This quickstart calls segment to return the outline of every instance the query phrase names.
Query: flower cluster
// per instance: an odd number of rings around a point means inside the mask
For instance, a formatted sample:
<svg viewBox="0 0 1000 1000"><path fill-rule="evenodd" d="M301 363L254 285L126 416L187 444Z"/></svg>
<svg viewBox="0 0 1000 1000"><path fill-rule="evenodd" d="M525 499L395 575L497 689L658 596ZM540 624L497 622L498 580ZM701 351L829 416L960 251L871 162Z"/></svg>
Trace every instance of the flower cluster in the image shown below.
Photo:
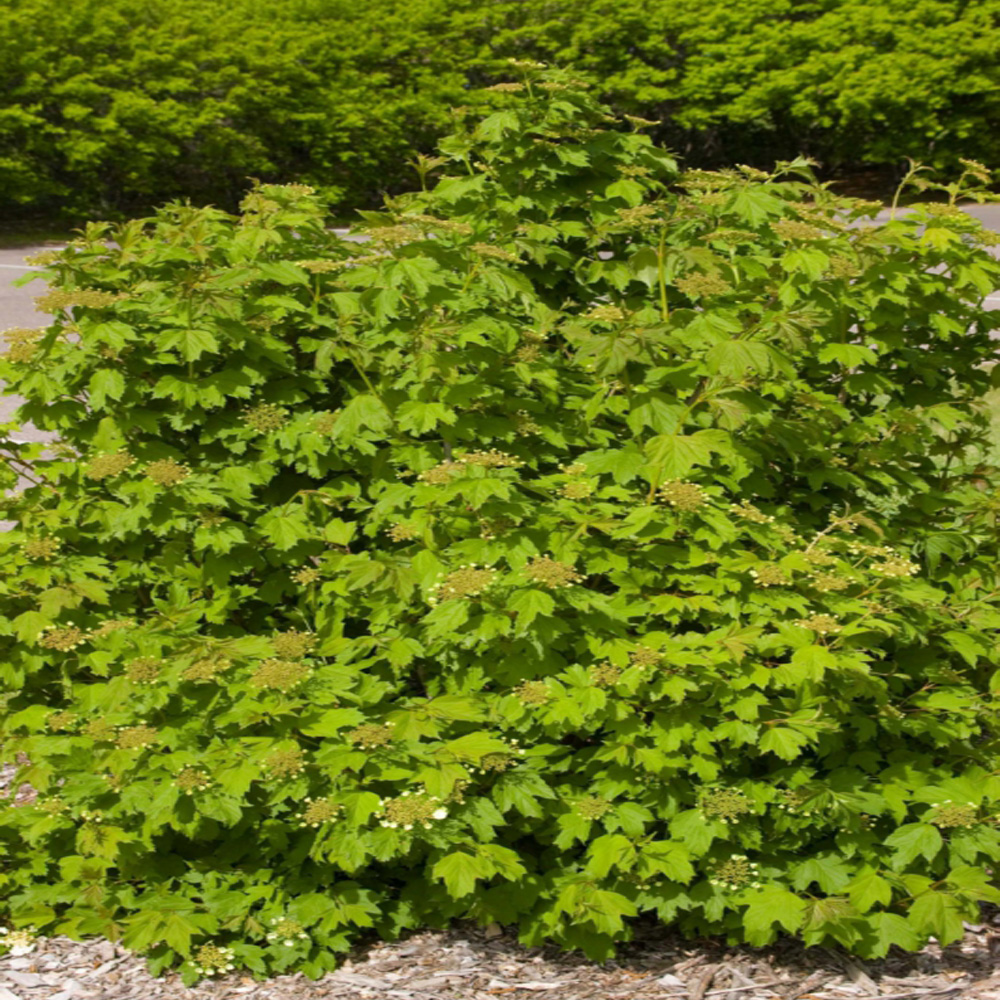
<svg viewBox="0 0 1000 1000"><path fill-rule="evenodd" d="M39 341L44 331L40 329L33 329L16 328L5 331L3 335L7 348L5 355L12 363L26 363L32 360L36 353Z"/></svg>
<svg viewBox="0 0 1000 1000"><path fill-rule="evenodd" d="M754 523L770 523L774 521L774 517L763 512L753 504L746 500L742 500L740 504L731 504L729 508L730 512L737 516Z"/></svg>
<svg viewBox="0 0 1000 1000"><path fill-rule="evenodd" d="M427 829L433 820L444 820L448 815L448 810L440 804L440 798L422 793L412 794L409 790L403 792L396 798L379 800L383 817L380 821L381 826L392 829L401 828L408 831L418 824Z"/></svg>
<svg viewBox="0 0 1000 1000"><path fill-rule="evenodd" d="M304 753L299 747L280 749L275 751L266 758L265 764L272 777L279 778L285 778L292 777L302 772L305 767Z"/></svg>
<svg viewBox="0 0 1000 1000"><path fill-rule="evenodd" d="M705 814L723 823L728 824L753 811L752 803L745 793L735 788L717 788L704 791L699 800L699 806Z"/></svg>
<svg viewBox="0 0 1000 1000"><path fill-rule="evenodd" d="M66 710L61 710L53 713L47 718L47 725L50 730L55 731L68 729L76 720L76 714Z"/></svg>
<svg viewBox="0 0 1000 1000"><path fill-rule="evenodd" d="M0 928L0 947L6 948L11 956L18 957L31 953L37 946L37 936L33 925L25 928L16 929Z"/></svg>
<svg viewBox="0 0 1000 1000"><path fill-rule="evenodd" d="M690 297L706 297L725 294L732 291L732 285L716 275L696 273L684 278L678 279L675 283L678 290Z"/></svg>
<svg viewBox="0 0 1000 1000"><path fill-rule="evenodd" d="M262 433L272 432L280 429L287 423L287 411L282 407L268 403L262 403L252 407L248 407L244 411L243 420L246 425L255 431Z"/></svg>
<svg viewBox="0 0 1000 1000"><path fill-rule="evenodd" d="M525 90L525 85L518 82L500 82L484 88L486 91L502 93L513 93Z"/></svg>
<svg viewBox="0 0 1000 1000"><path fill-rule="evenodd" d="M572 565L554 559L549 556L539 556L532 559L525 568L525 573L531 580L544 586L549 589L554 589L573 586L581 581L584 577L577 573Z"/></svg>
<svg viewBox="0 0 1000 1000"><path fill-rule="evenodd" d="M750 570L750 575L758 586L765 587L787 585L789 581L785 571L780 567L774 564L762 564L761 566Z"/></svg>
<svg viewBox="0 0 1000 1000"><path fill-rule="evenodd" d="M71 651L86 642L88 637L86 632L73 624L68 623L64 626L50 625L45 627L38 640L41 646L63 652Z"/></svg>
<svg viewBox="0 0 1000 1000"><path fill-rule="evenodd" d="M826 235L823 230L813 225L801 221L788 219L789 220L781 220L771 223L771 228L781 239L793 241L806 241L820 239Z"/></svg>
<svg viewBox="0 0 1000 1000"><path fill-rule="evenodd" d="M519 740L513 739L506 741L509 748L509 752L498 751L485 754L480 758L479 767L471 769L473 773L503 772L519 763L517 757L525 755L525 750L519 747Z"/></svg>
<svg viewBox="0 0 1000 1000"><path fill-rule="evenodd" d="M443 485L449 483L455 477L464 473L465 469L464 463L460 461L445 460L433 467L420 473L417 477L419 481L433 485Z"/></svg>
<svg viewBox="0 0 1000 1000"><path fill-rule="evenodd" d="M707 242L718 241L725 243L730 246L737 246L748 242L757 243L760 238L755 232L732 228L719 228L701 236L700 239Z"/></svg>
<svg viewBox="0 0 1000 1000"><path fill-rule="evenodd" d="M575 804L575 810L582 818L592 821L600 820L612 807L611 802L601 796L591 795L579 800Z"/></svg>
<svg viewBox="0 0 1000 1000"><path fill-rule="evenodd" d="M96 741L108 742L116 738L116 728L103 718L95 718L86 723L82 731L85 736Z"/></svg>
<svg viewBox="0 0 1000 1000"><path fill-rule="evenodd" d="M695 511L707 503L708 497L702 487L694 483L676 480L666 482L659 487L657 494L659 500L668 504L678 510L688 512Z"/></svg>
<svg viewBox="0 0 1000 1000"><path fill-rule="evenodd" d="M159 739L158 731L154 728L145 724L122 727L118 730L116 743L120 749L144 749L157 743Z"/></svg>
<svg viewBox="0 0 1000 1000"><path fill-rule="evenodd" d="M632 665L641 669L646 669L650 667L657 666L662 663L664 655L662 651L645 645L641 645L629 653L629 658Z"/></svg>
<svg viewBox="0 0 1000 1000"><path fill-rule="evenodd" d="M309 666L299 661L275 658L270 658L260 664L250 679L250 684L264 690L274 690L289 691L304 682L309 676L312 670Z"/></svg>
<svg viewBox="0 0 1000 1000"><path fill-rule="evenodd" d="M23 548L24 553L29 559L36 560L47 560L53 558L57 553L62 543L58 539L50 537L44 538L32 539L24 543Z"/></svg>
<svg viewBox="0 0 1000 1000"><path fill-rule="evenodd" d="M622 322L625 318L625 313L621 308L611 305L600 305L592 308L586 313L584 318L601 322Z"/></svg>
<svg viewBox="0 0 1000 1000"><path fill-rule="evenodd" d="M530 415L526 410L519 410L513 417L515 427L515 431L518 436L529 436L537 434L541 431L541 427Z"/></svg>
<svg viewBox="0 0 1000 1000"><path fill-rule="evenodd" d="M192 767L184 767L175 777L172 784L184 794L192 796L198 791L202 791L210 787L212 783L210 776L203 770Z"/></svg>
<svg viewBox="0 0 1000 1000"><path fill-rule="evenodd" d="M402 246L421 238L421 233L411 225L388 225L367 229L367 235L375 243L387 246Z"/></svg>
<svg viewBox="0 0 1000 1000"><path fill-rule="evenodd" d="M955 803L949 800L939 803L931 803L933 812L929 819L931 823L941 828L967 828L977 825L979 821L978 809L974 802L960 803Z"/></svg>
<svg viewBox="0 0 1000 1000"><path fill-rule="evenodd" d="M272 639L272 645L275 651L279 656L291 659L300 658L305 656L312 651L316 644L316 635L311 632L301 632L294 629L290 629L276 634Z"/></svg>
<svg viewBox="0 0 1000 1000"><path fill-rule="evenodd" d="M73 291L55 290L34 299L36 307L39 311L53 313L73 307L96 308L104 308L128 297L126 293L112 293L95 289L78 289Z"/></svg>
<svg viewBox="0 0 1000 1000"><path fill-rule="evenodd" d="M89 479L101 480L118 476L127 469L135 462L135 458L126 451L119 451L114 453L97 456L93 458L85 468L84 473Z"/></svg>
<svg viewBox="0 0 1000 1000"><path fill-rule="evenodd" d="M231 665L230 661L220 657L205 657L194 662L183 671L181 675L183 679L198 683L213 681L217 675L226 671Z"/></svg>
<svg viewBox="0 0 1000 1000"><path fill-rule="evenodd" d="M322 413L316 416L313 425L314 430L318 433L326 435L331 433L336 425L340 415L340 410Z"/></svg>
<svg viewBox="0 0 1000 1000"><path fill-rule="evenodd" d="M733 891L747 887L759 888L761 884L757 881L759 865L748 861L746 855L734 855L714 868L713 877L709 880L711 885L725 887Z"/></svg>
<svg viewBox="0 0 1000 1000"><path fill-rule="evenodd" d="M812 565L817 566L827 566L834 565L837 561L836 557L823 549L819 547L811 547L803 550L802 555L805 560Z"/></svg>
<svg viewBox="0 0 1000 1000"><path fill-rule="evenodd" d="M610 687L617 683L621 675L621 669L608 661L605 661L591 666L589 673L591 681L595 686L602 687Z"/></svg>
<svg viewBox="0 0 1000 1000"><path fill-rule="evenodd" d="M327 797L315 799L307 796L303 801L308 804L300 814L299 827L318 828L321 824L336 821L344 807Z"/></svg>
<svg viewBox="0 0 1000 1000"><path fill-rule="evenodd" d="M642 229L655 226L662 221L662 209L652 204L641 204L637 206L618 209L616 213L616 225Z"/></svg>
<svg viewBox="0 0 1000 1000"><path fill-rule="evenodd" d="M291 577L293 581L303 586L307 586L317 582L322 578L322 574L314 567L304 567L292 573Z"/></svg>
<svg viewBox="0 0 1000 1000"><path fill-rule="evenodd" d="M139 684L152 684L159 680L163 663L160 658L146 656L134 659L126 666L125 675L129 681Z"/></svg>
<svg viewBox="0 0 1000 1000"><path fill-rule="evenodd" d="M804 789L784 789L780 792L782 799L777 803L777 807L780 811L791 812L799 812L802 806L809 798L809 793ZM805 811L800 814L806 816L812 815L812 811Z"/></svg>
<svg viewBox="0 0 1000 1000"><path fill-rule="evenodd" d="M589 481L582 480L564 484L560 489L560 494L567 499L576 500L584 499L590 497L594 491L593 485Z"/></svg>
<svg viewBox="0 0 1000 1000"><path fill-rule="evenodd" d="M840 574L834 573L818 573L813 576L810 582L813 588L823 593L840 591L846 589L851 586L851 581Z"/></svg>
<svg viewBox="0 0 1000 1000"><path fill-rule="evenodd" d="M807 618L801 619L797 619L794 624L800 627L808 629L822 635L839 632L842 628L842 626L836 617L829 614L810 612Z"/></svg>
<svg viewBox="0 0 1000 1000"><path fill-rule="evenodd" d="M281 918L275 917L270 920L271 930L266 935L267 941L280 941L285 947L293 947L298 940L308 940L309 935L305 931L302 925L298 922L289 918Z"/></svg>
<svg viewBox="0 0 1000 1000"><path fill-rule="evenodd" d="M465 453L458 457L458 462L466 464L488 468L519 467L524 465L523 461L508 453L493 449L485 451L481 450Z"/></svg>
<svg viewBox="0 0 1000 1000"><path fill-rule="evenodd" d="M470 249L477 254L483 257L487 257L514 263L519 263L520 259L517 254L489 244L483 243L477 243L472 245Z"/></svg>
<svg viewBox="0 0 1000 1000"><path fill-rule="evenodd" d="M827 267L826 275L831 278L838 279L849 279L858 276L861 272L861 267L849 257L841 255L834 255L829 260Z"/></svg>
<svg viewBox="0 0 1000 1000"><path fill-rule="evenodd" d="M374 749L391 744L394 738L393 723L388 722L384 724L370 723L362 724L349 731L346 735L348 741L363 749Z"/></svg>
<svg viewBox="0 0 1000 1000"><path fill-rule="evenodd" d="M392 541L398 542L409 541L419 537L420 532L416 527L403 523L395 523L387 529L387 533Z"/></svg>
<svg viewBox="0 0 1000 1000"><path fill-rule="evenodd" d="M235 953L233 949L212 944L206 944L199 947L191 961L191 965L195 972L203 976L212 976L231 971L235 968Z"/></svg>
<svg viewBox="0 0 1000 1000"><path fill-rule="evenodd" d="M179 463L172 459L163 459L148 464L145 469L146 476L159 485L167 487L176 485L188 477L191 471L189 467Z"/></svg>
<svg viewBox="0 0 1000 1000"><path fill-rule="evenodd" d="M528 680L513 688L513 695L524 704L537 705L546 703L552 694L547 682L543 680Z"/></svg>
<svg viewBox="0 0 1000 1000"><path fill-rule="evenodd" d="M919 570L919 565L899 556L890 556L883 561L871 564L872 571L886 577L903 578L915 575Z"/></svg>
<svg viewBox="0 0 1000 1000"><path fill-rule="evenodd" d="M135 628L136 622L134 618L123 618L121 619L109 619L102 622L89 633L92 638L102 638L119 631Z"/></svg>
<svg viewBox="0 0 1000 1000"><path fill-rule="evenodd" d="M442 575L434 585L428 598L428 603L432 605L445 601L459 599L477 597L496 583L497 573L493 568L478 567L475 563L461 566L447 575Z"/></svg>

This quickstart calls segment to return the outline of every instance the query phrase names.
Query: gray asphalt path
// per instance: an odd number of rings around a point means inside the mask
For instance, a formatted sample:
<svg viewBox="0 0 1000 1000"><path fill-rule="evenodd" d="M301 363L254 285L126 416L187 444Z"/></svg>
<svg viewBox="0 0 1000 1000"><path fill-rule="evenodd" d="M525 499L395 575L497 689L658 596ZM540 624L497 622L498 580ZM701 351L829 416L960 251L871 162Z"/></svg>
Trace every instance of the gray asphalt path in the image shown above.
<svg viewBox="0 0 1000 1000"><path fill-rule="evenodd" d="M26 287L16 288L10 282L31 272L32 268L24 262L24 258L45 249L52 248L51 243L48 247L32 246L13 249L0 249L0 332L15 327L34 327L44 325L49 321L47 315L34 310L33 298L45 291L41 281L31 282ZM983 222L989 228L1000 231L1000 204L962 206L966 211ZM19 402L17 397L4 393L0 382L0 422L9 421ZM32 428L25 428L23 436L31 440L43 440L44 436ZM1000 290L988 298L987 303L993 308L1000 309ZM887 211L881 217L888 217Z"/></svg>

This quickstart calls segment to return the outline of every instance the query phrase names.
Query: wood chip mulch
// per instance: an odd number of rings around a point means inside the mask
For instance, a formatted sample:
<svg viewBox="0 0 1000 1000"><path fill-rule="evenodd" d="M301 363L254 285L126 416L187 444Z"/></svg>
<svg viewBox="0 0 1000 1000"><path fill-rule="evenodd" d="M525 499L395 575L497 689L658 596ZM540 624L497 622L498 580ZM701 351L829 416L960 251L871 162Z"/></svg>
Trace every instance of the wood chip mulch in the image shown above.
<svg viewBox="0 0 1000 1000"><path fill-rule="evenodd" d="M63 937L42 940L32 955L0 958L0 1000L378 1000L654 1000L729 1000L834 1000L875 997L885 1000L1000 1000L1000 914L987 923L969 926L965 941L942 949L932 944L918 954L896 953L883 960L866 963L830 948L805 948L790 940L768 948L729 947L714 941L684 941L662 928L643 926L635 942L625 945L615 960L600 964L548 948L526 948L518 945L512 933L495 926L420 933L396 943L378 943L355 951L337 971L314 983L301 975L284 975L260 983L236 973L186 989L174 973L155 979L145 971L143 959L106 940L75 942Z"/></svg>

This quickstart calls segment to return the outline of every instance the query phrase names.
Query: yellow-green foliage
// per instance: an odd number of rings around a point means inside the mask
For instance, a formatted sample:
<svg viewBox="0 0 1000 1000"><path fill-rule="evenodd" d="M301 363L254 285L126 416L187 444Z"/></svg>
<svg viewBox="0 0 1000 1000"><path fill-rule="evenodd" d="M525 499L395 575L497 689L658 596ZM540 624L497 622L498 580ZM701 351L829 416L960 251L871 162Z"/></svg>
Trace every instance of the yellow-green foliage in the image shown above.
<svg viewBox="0 0 1000 1000"><path fill-rule="evenodd" d="M19 415L60 438L43 448L3 440L8 488L23 471L32 481L2 511L15 526L0 536L0 746L40 794L33 804L0 810L0 911L18 931L112 936L192 979L230 970L324 972L369 927L382 935L462 917L517 925L526 943L555 942L606 957L644 913L686 932L763 944L782 932L872 955L957 939L981 900L1000 900L990 874L1000 861L997 471L981 459L996 314L982 308L1000 273L978 222L938 204L874 225L875 207L830 195L800 162L761 170L688 171L557 73L526 67L486 119L471 118L443 143L440 183L366 216L367 246L338 240L308 188L262 185L246 196L239 216L179 204L122 227L95 225L49 263L51 324L25 339L33 350L3 361L0 378L28 400ZM982 169L972 164L950 194L974 194Z"/></svg>
<svg viewBox="0 0 1000 1000"><path fill-rule="evenodd" d="M181 195L235 209L248 177L309 182L345 209L379 204L382 193L412 189L418 181L409 161L450 129L451 105L478 100L469 89L491 82L507 87L506 57L540 59L591 74L616 110L660 122L652 134L696 165L756 163L808 153L828 167L899 163L907 155L951 169L961 156L998 161L998 0L746 0L730 4L709 0L244 0L219 4L193 0L69 0L6 0L0 33L0 211L119 215Z"/></svg>

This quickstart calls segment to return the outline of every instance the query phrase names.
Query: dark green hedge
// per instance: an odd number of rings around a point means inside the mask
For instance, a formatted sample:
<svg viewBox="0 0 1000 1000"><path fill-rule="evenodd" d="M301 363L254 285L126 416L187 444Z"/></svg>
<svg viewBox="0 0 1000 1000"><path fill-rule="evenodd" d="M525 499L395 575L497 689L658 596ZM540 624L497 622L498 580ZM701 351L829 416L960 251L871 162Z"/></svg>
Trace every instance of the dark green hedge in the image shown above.
<svg viewBox="0 0 1000 1000"><path fill-rule="evenodd" d="M202 0L6 0L0 24L0 211L9 216L34 212L109 215L132 212L176 195L233 207L250 178L310 181L343 206L376 203L382 194L412 187L416 176L402 165L415 150L430 152L449 126L451 105L475 103L471 90L504 79L507 57L534 58L575 67L599 80L601 95L620 111L665 121L656 137L699 166L743 161L760 165L801 152L817 157L828 170L897 163L909 155L948 168L960 156L1000 162L1000 136L992 126L1000 111L1000 0L747 0L731 6L712 0L233 0L224 3Z"/></svg>

